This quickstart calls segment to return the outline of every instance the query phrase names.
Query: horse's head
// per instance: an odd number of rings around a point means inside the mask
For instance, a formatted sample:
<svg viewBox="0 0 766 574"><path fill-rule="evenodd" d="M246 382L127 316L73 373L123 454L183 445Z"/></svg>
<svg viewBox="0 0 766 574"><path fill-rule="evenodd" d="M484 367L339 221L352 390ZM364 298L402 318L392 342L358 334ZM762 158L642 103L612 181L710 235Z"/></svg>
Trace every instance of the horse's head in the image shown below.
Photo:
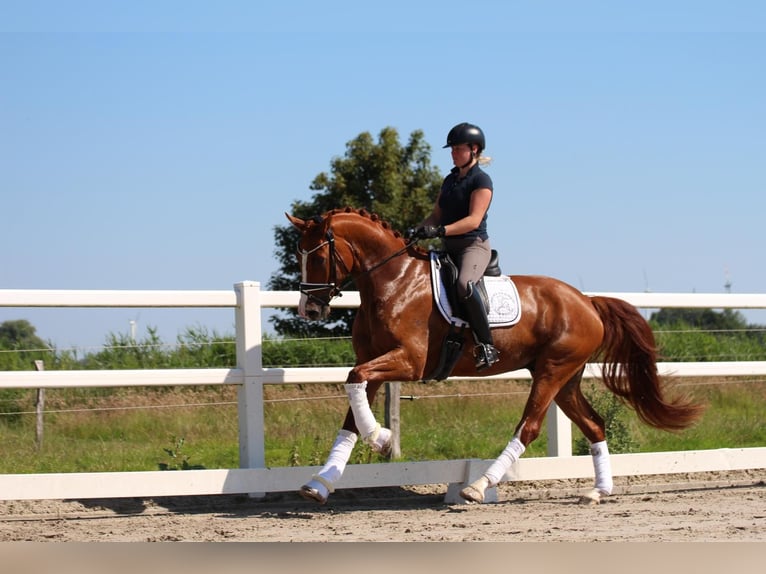
<svg viewBox="0 0 766 574"><path fill-rule="evenodd" d="M298 245L298 255L301 267L301 275L299 312L302 317L312 320L323 319L329 315L331 299L340 295L343 288L353 280L359 288L361 281L389 281L398 276L402 261L399 257L407 251L412 242L406 244L402 237L376 215L363 210L347 207L329 211L323 215L304 220L286 213L286 217L301 233ZM371 272L383 268L387 269L373 280Z"/></svg>
<svg viewBox="0 0 766 574"><path fill-rule="evenodd" d="M341 287L339 283L349 273L349 269L338 252L333 231L329 224L329 218L316 217L312 219L304 220L286 213L286 218L302 233L298 245L298 252L301 268L301 274L299 312L300 316L310 320L326 319L330 311L330 301L340 293ZM339 278L338 266L343 276Z"/></svg>

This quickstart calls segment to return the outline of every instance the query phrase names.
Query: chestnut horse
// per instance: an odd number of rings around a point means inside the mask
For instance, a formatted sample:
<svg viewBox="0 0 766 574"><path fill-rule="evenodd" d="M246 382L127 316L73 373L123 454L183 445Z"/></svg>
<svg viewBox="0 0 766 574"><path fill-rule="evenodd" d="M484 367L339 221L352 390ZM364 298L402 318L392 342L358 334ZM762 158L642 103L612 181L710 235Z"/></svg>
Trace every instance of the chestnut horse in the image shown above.
<svg viewBox="0 0 766 574"><path fill-rule="evenodd" d="M390 450L391 432L378 424L369 406L383 382L424 380L439 364L440 350L450 326L435 306L428 253L405 239L374 214L345 207L305 221L286 213L287 218L302 233L298 246L302 275L299 315L311 320L328 317L330 302L353 279L362 300L353 324L352 339L356 360L345 385L350 407L323 469L299 490L302 496L324 504L342 474L359 434L377 453ZM603 365L602 376L605 386L635 409L641 421L664 430L683 430L701 415L701 407L682 398L666 399L657 372L655 342L650 326L633 305L614 297L586 296L563 281L541 276L511 276L519 293L523 315L515 326L493 328L494 345L500 352L500 361L481 373L489 375L527 368L533 379L524 411L511 440L483 476L459 492L468 501L483 502L487 487L495 486L538 434L548 408L553 400L590 441L596 485L582 500L593 504L611 493L613 485L603 420L583 396L580 386L586 363L598 359ZM477 376L471 349L465 347L452 372L454 376Z"/></svg>

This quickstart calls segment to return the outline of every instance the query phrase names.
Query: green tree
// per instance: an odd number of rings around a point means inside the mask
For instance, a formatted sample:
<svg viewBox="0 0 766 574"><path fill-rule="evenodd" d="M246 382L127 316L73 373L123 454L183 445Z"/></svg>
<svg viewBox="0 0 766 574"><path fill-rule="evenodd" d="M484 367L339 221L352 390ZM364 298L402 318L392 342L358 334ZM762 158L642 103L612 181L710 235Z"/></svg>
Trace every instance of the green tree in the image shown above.
<svg viewBox="0 0 766 574"><path fill-rule="evenodd" d="M738 311L731 309L724 309L719 313L712 309L694 308L664 308L652 314L649 320L660 326L685 326L705 330L728 330L745 329L749 326L744 316Z"/></svg>
<svg viewBox="0 0 766 574"><path fill-rule="evenodd" d="M316 192L310 201L294 201L291 205L291 214L306 219L332 209L345 207L364 208L389 222L393 228L403 231L421 221L431 210L442 181L442 175L430 162L430 148L420 130L412 132L406 145L400 144L398 133L393 127L386 127L380 133L376 143L367 131L347 143L345 156L332 158L330 173L321 173L313 180L310 189ZM294 309L286 309L269 319L278 334L285 336L336 336L349 334L355 310L334 310L328 320L312 323L302 320ZM276 257L281 267L269 278L268 287L273 290L297 290L300 280L300 271L296 255L296 245L299 238L297 231L288 223L275 228Z"/></svg>
<svg viewBox="0 0 766 574"><path fill-rule="evenodd" d="M25 319L4 321L0 326L0 370L33 370L34 360L44 360L49 350L49 346L40 338L36 334L36 328Z"/></svg>
<svg viewBox="0 0 766 574"><path fill-rule="evenodd" d="M763 325L749 324L741 313L732 309L724 309L720 312L712 309L690 308L669 308L653 313L650 319L650 324L654 330L660 356L664 361L716 361L739 360L762 360L766 338L766 330Z"/></svg>
<svg viewBox="0 0 766 574"><path fill-rule="evenodd" d="M47 345L36 335L36 329L27 319L5 321L0 326L0 347L4 349L15 349L32 350L47 349Z"/></svg>

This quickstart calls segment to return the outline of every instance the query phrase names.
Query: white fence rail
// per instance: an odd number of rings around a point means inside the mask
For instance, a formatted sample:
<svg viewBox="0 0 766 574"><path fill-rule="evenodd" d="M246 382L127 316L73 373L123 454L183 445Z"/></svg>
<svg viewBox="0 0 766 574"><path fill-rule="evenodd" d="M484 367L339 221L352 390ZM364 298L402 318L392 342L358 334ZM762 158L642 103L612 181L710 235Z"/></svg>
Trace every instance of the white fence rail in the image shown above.
<svg viewBox="0 0 766 574"><path fill-rule="evenodd" d="M0 475L0 500L131 497L247 493L256 494L295 490L319 469L315 467L265 467L263 386L269 384L344 383L349 368L264 368L262 362L262 308L297 307L299 292L261 292L259 282L238 282L231 291L0 290L0 307L39 307L232 308L235 313L237 367L229 369L199 369L0 372L0 388L35 388L198 385L238 385L238 402L240 457L240 469L194 470L179 472L134 472ZM627 475L766 468L766 447L755 448L613 455L612 465L615 476ZM349 465L338 488L449 483L456 486L474 479L485 469L486 461L458 460ZM510 480L532 480L586 477L592 475L591 457L571 456L571 424L555 407L549 414L549 458L522 458L505 477ZM617 297L643 308L685 307L751 309L766 308L766 294L589 293ZM766 375L766 362L660 363L661 374L674 376ZM359 304L358 293L348 292L334 303L335 307L356 308ZM526 369L490 377L496 379L530 378ZM587 378L601 375L597 365L588 365ZM457 501L456 488L450 487L447 499Z"/></svg>

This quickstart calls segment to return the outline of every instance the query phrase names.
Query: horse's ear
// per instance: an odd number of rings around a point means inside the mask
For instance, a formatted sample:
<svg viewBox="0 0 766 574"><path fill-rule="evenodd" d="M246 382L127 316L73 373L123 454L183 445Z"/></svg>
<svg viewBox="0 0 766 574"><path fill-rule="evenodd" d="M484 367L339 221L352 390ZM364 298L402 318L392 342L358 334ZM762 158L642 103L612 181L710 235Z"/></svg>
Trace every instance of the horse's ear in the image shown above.
<svg viewBox="0 0 766 574"><path fill-rule="evenodd" d="M292 215L285 213L288 220L297 228L302 231L304 230L306 225L306 221Z"/></svg>

